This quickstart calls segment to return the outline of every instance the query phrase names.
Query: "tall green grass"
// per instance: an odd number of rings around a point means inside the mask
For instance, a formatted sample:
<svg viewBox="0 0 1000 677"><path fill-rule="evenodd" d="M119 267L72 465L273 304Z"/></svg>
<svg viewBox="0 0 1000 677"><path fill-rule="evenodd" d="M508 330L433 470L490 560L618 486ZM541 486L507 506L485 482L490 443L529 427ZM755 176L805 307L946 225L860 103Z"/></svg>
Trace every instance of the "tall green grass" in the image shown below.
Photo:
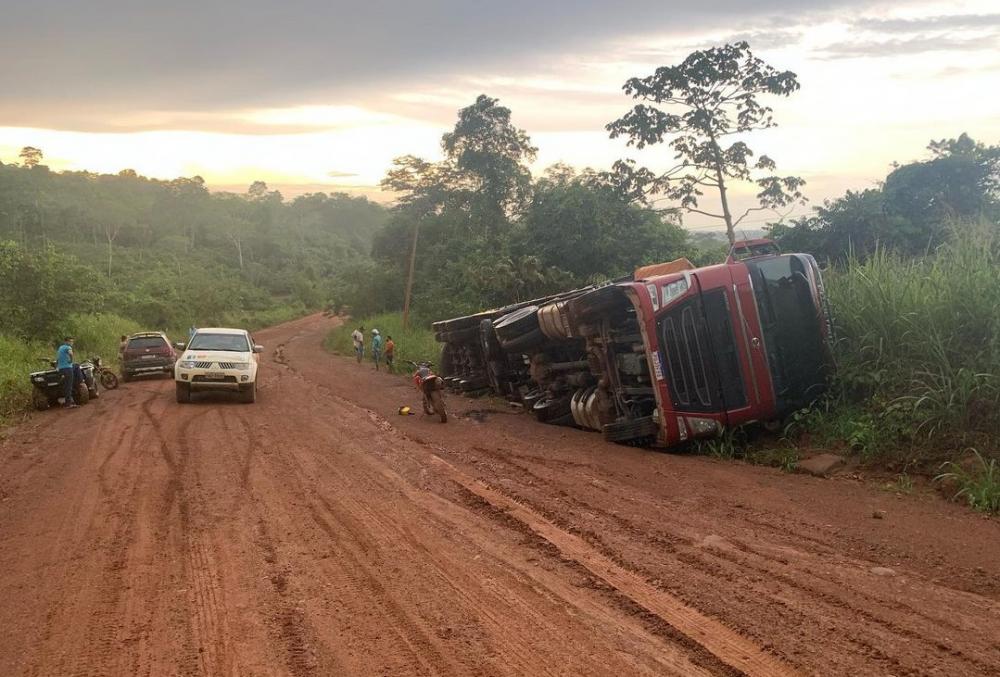
<svg viewBox="0 0 1000 677"><path fill-rule="evenodd" d="M824 274L837 329L835 400L800 416L794 424L824 438L843 440L868 458L897 457L910 461L930 461L948 457L969 446L994 450L1000 442L1000 237L997 224L958 225L951 242L925 257L912 260L882 249L866 260L850 259L844 267Z"/></svg>
<svg viewBox="0 0 1000 677"><path fill-rule="evenodd" d="M0 423L9 421L29 408L31 400L31 385L28 379L28 373L50 368L47 361L54 359L56 349L61 342L62 336L54 336L51 341L25 340L0 334ZM132 321L110 314L70 315L59 334L75 336L74 350L77 361L83 361L95 355L101 356L109 366L117 362L117 349L120 335L138 331L140 327Z"/></svg>
<svg viewBox="0 0 1000 677"><path fill-rule="evenodd" d="M437 363L439 358L440 346L434 339L434 334L429 328L411 323L410 327L404 331L402 325L402 314L397 312L381 314L359 320L351 320L331 331L324 342L325 347L332 352L343 355L354 355L351 333L359 326L364 326L366 338L366 360L370 363L371 357L370 350L371 330L377 328L384 337L392 336L396 347L395 351L396 371L405 372L409 367L404 360L417 362L425 360Z"/></svg>

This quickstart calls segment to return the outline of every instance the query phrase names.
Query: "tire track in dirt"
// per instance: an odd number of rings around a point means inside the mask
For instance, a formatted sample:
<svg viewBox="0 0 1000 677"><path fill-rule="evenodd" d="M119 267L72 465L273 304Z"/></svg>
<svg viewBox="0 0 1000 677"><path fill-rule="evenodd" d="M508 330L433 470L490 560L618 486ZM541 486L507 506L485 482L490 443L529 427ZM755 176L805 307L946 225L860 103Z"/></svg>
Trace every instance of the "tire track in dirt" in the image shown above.
<svg viewBox="0 0 1000 677"><path fill-rule="evenodd" d="M656 615L683 635L708 651L724 664L748 675L798 675L794 668L729 628L709 618L670 595L653 587L640 577L620 566L580 538L561 529L541 515L497 491L478 480L474 480L436 454L430 453L430 459L442 469L457 483L489 503L513 516L560 551L564 556L577 562L593 574L641 607ZM379 430L406 439L407 437L379 415L337 395L332 395L341 405L362 411Z"/></svg>
<svg viewBox="0 0 1000 677"><path fill-rule="evenodd" d="M792 627L804 623L829 623L835 618L842 637L859 652L882 665L888 671L907 672L914 666L908 668L876 645L876 641L893 643L902 638L936 649L941 659L955 662L953 669L987 672L1000 663L1000 646L995 646L980 657L966 655L940 639L940 630L948 628L968 640L974 638L987 648L991 639L979 627L967 624L960 627L951 621L948 614L930 615L923 612L920 603L904 604L900 599L884 595L877 597L852 587L846 577L824 577L818 572L826 569L818 558L811 558L792 570L786 561L778 561L736 539L725 540L726 546L746 554L745 559L726 551L727 547L704 547L690 535L666 537L668 548L662 550L663 533L654 527L640 528L625 519L560 490L551 480L531 471L519 461L525 458L523 454L510 458L490 449L474 447L501 465L515 468L532 487L551 486L551 494L557 495L564 504L560 513L555 514L505 487L500 492L536 511L566 530L581 537L625 569L638 573L648 580L659 578L655 572L636 568L633 563L623 561L597 533L574 526L566 515L575 512L597 514L628 532L630 539L647 542L702 575L708 574L706 584L713 580L730 582L737 596L752 606L762 597L784 606L800 620L787 623ZM843 560L838 563L837 573L847 570L866 576L871 563ZM692 521L674 511L671 527L696 532ZM783 596L799 603L787 603L773 592L776 581L784 586ZM663 506L650 504L646 513L655 514L665 511ZM907 619L908 626L889 619L890 613ZM748 585L753 595L739 595ZM976 602L991 604L983 598L976 597ZM858 627L858 617L865 621L864 627ZM549 466L542 459L538 465Z"/></svg>

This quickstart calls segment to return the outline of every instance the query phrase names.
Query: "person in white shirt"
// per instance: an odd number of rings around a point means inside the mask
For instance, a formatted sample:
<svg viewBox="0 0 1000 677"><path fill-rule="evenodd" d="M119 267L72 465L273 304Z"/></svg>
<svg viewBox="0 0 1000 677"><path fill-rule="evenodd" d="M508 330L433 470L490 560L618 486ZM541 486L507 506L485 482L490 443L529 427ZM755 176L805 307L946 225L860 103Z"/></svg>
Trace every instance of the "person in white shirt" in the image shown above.
<svg viewBox="0 0 1000 677"><path fill-rule="evenodd" d="M358 363L362 362L364 354L364 328L362 325L351 334Z"/></svg>

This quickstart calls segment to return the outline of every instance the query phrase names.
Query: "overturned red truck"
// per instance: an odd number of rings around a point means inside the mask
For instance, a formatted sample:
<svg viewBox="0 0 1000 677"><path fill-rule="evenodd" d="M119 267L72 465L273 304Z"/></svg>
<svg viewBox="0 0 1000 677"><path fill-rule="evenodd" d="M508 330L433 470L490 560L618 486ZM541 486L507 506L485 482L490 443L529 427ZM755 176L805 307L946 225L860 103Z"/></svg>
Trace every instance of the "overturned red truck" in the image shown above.
<svg viewBox="0 0 1000 677"><path fill-rule="evenodd" d="M832 326L820 271L814 259L806 254L781 254L766 240L738 242L724 264L696 267L683 260L641 268L627 278L474 315L436 322L433 326L442 348L441 370L451 388L466 392L490 392L520 402L541 421L599 431L610 441L639 445L672 446L697 438L719 435L725 428L755 422L771 424L817 398L825 389L831 367Z"/></svg>

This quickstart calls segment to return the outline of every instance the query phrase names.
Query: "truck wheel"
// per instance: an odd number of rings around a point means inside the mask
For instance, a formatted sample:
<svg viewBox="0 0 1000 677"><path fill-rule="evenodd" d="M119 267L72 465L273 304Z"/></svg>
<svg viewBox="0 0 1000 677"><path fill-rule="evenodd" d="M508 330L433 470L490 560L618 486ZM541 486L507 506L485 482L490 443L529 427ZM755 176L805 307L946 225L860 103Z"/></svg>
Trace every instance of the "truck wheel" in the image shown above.
<svg viewBox="0 0 1000 677"><path fill-rule="evenodd" d="M255 403L256 399L256 381L252 382L247 390L241 392L241 401L244 403Z"/></svg>
<svg viewBox="0 0 1000 677"><path fill-rule="evenodd" d="M190 384L177 382L175 385L177 403L185 404L191 402L191 393Z"/></svg>
<svg viewBox="0 0 1000 677"><path fill-rule="evenodd" d="M48 410L51 405L48 396L35 389L32 394L32 403L35 409L39 411Z"/></svg>
<svg viewBox="0 0 1000 677"><path fill-rule="evenodd" d="M480 339L484 355L488 361L502 360L504 356L502 348L495 332L492 321L487 319L481 322L479 328Z"/></svg>
<svg viewBox="0 0 1000 677"><path fill-rule="evenodd" d="M537 420L541 422L551 422L571 414L570 402L568 397L560 397L556 398L544 397L534 404L532 410Z"/></svg>
<svg viewBox="0 0 1000 677"><path fill-rule="evenodd" d="M604 437L607 441L619 443L633 442L637 440L647 440L656 436L660 428L651 415L632 420L619 421L604 425L602 431Z"/></svg>
<svg viewBox="0 0 1000 677"><path fill-rule="evenodd" d="M511 340L505 341L501 340L501 344L504 350L509 353L520 354L526 353L546 342L547 338L539 327Z"/></svg>
<svg viewBox="0 0 1000 677"><path fill-rule="evenodd" d="M77 405L84 405L90 401L90 393L85 383L78 383L74 389L74 399Z"/></svg>
<svg viewBox="0 0 1000 677"><path fill-rule="evenodd" d="M506 342L515 340L523 335L528 334L540 329L537 316L538 306L530 305L503 316L494 323L494 329L501 344L506 347Z"/></svg>

